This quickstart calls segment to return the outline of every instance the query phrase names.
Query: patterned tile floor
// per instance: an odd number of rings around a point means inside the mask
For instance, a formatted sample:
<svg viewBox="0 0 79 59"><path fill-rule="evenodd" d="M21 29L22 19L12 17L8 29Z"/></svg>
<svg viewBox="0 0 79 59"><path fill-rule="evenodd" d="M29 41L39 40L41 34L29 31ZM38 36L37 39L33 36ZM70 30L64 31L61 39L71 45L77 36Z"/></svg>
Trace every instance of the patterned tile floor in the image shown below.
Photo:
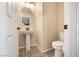
<svg viewBox="0 0 79 59"><path fill-rule="evenodd" d="M19 49L19 57L53 57L54 55L54 49L52 49L43 53L35 46L31 46L31 47L30 51L26 51L26 48L23 48Z"/></svg>

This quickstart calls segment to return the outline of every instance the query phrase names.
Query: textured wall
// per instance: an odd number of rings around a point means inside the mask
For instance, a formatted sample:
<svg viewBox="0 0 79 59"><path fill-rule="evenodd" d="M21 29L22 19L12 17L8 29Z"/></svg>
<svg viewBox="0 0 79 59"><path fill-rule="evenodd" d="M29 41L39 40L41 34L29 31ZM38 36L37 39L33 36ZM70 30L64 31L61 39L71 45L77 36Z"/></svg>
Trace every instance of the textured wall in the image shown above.
<svg viewBox="0 0 79 59"><path fill-rule="evenodd" d="M55 3L44 3L43 6L43 24L44 28L43 26L44 30L44 36L43 43L43 47L44 51L46 49L48 49L52 47L52 43L53 41L58 39L58 18L57 11L58 13L57 8L57 4Z"/></svg>
<svg viewBox="0 0 79 59"><path fill-rule="evenodd" d="M37 34L36 32L37 36L37 40L36 38L37 44L42 50L46 50L47 49L52 48L52 43L55 39L56 40L60 38L58 36L60 32L64 31L64 26L63 28L64 24L64 18L63 20L64 16L64 3L54 3L56 2L51 3L53 2L49 3L47 2L46 4L46 2L42 4L38 4L41 5L39 7L41 8L38 8L42 10L39 10L39 12L36 17L37 17L36 22L37 20L36 24L37 22L36 26L37 24L36 29L37 27Z"/></svg>
<svg viewBox="0 0 79 59"><path fill-rule="evenodd" d="M59 36L60 32L64 32L64 3L62 2L61 4L61 2L57 4L58 10L58 34ZM58 37L59 39L61 38L59 37Z"/></svg>
<svg viewBox="0 0 79 59"><path fill-rule="evenodd" d="M35 44L43 50L45 50L51 48L52 48L52 43L53 41L58 39L58 34L60 31L64 31L63 26L64 22L63 21L63 15L64 17L63 12L64 8L63 10L64 7L62 6L65 4L61 3L57 3L53 2L54 3L50 2L52 3L42 3L44 4L38 3L36 5L36 10L37 8L36 13L35 15L35 12L31 14L30 12L32 19L31 23L32 22L31 26L34 30L32 40L31 38L32 44ZM24 13L23 13L23 15L28 15Z"/></svg>

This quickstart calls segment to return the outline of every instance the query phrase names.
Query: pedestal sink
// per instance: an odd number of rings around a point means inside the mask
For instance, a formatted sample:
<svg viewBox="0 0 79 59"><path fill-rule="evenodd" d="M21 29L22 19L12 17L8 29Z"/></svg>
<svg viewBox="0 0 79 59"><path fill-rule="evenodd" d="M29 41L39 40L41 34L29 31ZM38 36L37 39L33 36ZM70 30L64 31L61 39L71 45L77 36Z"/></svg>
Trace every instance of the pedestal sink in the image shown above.
<svg viewBox="0 0 79 59"><path fill-rule="evenodd" d="M32 33L32 29L28 30L24 29L20 29L20 31L24 33L26 36L26 50L29 51L30 49L30 37Z"/></svg>

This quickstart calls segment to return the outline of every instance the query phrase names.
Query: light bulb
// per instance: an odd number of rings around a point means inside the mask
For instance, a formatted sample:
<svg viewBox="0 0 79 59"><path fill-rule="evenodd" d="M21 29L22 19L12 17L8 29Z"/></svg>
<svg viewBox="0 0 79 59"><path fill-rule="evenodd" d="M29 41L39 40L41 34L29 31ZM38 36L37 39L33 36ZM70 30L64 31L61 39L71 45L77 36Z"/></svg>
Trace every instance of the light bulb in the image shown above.
<svg viewBox="0 0 79 59"><path fill-rule="evenodd" d="M25 5L28 9L30 5L31 4L27 3Z"/></svg>
<svg viewBox="0 0 79 59"><path fill-rule="evenodd" d="M32 4L30 4L30 9L33 10L34 10L34 5Z"/></svg>

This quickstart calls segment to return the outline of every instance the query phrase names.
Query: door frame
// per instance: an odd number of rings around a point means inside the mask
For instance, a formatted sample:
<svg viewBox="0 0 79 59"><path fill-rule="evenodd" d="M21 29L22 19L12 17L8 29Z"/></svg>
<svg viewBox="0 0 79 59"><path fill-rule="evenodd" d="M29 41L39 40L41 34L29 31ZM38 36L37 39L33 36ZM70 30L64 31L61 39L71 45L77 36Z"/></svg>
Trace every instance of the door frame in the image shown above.
<svg viewBox="0 0 79 59"><path fill-rule="evenodd" d="M68 29L66 30L64 30L64 56L67 57L76 57L77 55L77 3L73 2L65 2L64 5L64 25L68 25Z"/></svg>

